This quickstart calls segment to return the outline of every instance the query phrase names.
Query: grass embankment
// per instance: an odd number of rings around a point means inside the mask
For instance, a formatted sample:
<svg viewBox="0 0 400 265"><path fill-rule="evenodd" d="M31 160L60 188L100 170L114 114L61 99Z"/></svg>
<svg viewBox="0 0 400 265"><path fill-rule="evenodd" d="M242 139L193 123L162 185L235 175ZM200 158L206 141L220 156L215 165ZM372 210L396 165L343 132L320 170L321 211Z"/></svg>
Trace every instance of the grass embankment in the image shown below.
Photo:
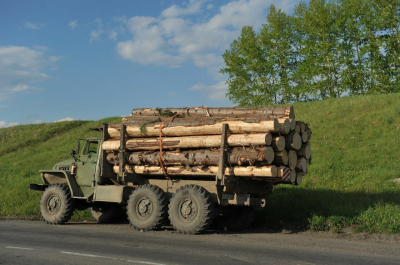
<svg viewBox="0 0 400 265"><path fill-rule="evenodd" d="M258 213L257 223L265 223L268 227L279 228L291 227L339 231L344 227L354 226L357 231L400 233L400 185L390 181L400 177L400 93L391 95L363 96L297 104L295 106L296 119L308 122L313 130L311 142L312 150L312 163L309 167L309 172L300 186L277 186L269 198L266 208ZM76 139L92 136L100 136L100 133L91 131L87 128L100 126L104 122L118 122L121 118L111 118L98 121L79 121L34 125L17 126L0 130L0 216L11 216L40 218L39 207L40 192L28 191L29 183L41 183L39 169L50 169L56 163L70 157L69 151L75 148ZM89 218L87 211L74 216L76 218Z"/></svg>
<svg viewBox="0 0 400 265"><path fill-rule="evenodd" d="M309 173L303 180L302 184L296 187L290 186L279 186L272 194L259 219L273 226L282 227L282 224L298 225L300 227L308 227L315 230L329 230L338 231L347 226L355 226L356 231L400 233L400 185L390 180L400 178L400 94L372 96L361 96L328 100L320 102L294 104L296 119L308 122L313 132L311 140L312 154L312 163L309 167Z"/></svg>

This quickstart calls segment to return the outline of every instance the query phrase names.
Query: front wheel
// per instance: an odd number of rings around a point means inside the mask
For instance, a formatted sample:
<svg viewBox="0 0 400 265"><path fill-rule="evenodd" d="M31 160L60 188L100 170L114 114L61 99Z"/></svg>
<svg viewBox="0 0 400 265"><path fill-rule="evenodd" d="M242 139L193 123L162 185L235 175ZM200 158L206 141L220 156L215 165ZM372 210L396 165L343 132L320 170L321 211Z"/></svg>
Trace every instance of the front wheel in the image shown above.
<svg viewBox="0 0 400 265"><path fill-rule="evenodd" d="M47 187L43 193L41 197L40 203L40 207L41 213L45 221L50 224L62 224L68 221L71 217L75 208L74 201L72 197L68 186L61 184L55 184Z"/></svg>

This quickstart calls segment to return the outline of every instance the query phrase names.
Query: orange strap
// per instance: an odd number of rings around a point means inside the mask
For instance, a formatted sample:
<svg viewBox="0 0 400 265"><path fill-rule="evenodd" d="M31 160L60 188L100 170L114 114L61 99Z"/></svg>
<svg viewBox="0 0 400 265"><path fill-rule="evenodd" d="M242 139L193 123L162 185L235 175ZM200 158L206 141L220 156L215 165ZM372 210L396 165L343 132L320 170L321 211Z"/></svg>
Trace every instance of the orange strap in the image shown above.
<svg viewBox="0 0 400 265"><path fill-rule="evenodd" d="M165 168L164 165L165 157L164 159L163 154L162 149L163 151L162 144L162 129L164 125L164 123L169 121L170 120L171 120L177 116L185 112L191 108L186 108L185 110L176 114L175 115L168 118L160 123L159 132L159 143L160 151L159 162L161 167L163 171L165 176L170 180L171 180L167 173Z"/></svg>

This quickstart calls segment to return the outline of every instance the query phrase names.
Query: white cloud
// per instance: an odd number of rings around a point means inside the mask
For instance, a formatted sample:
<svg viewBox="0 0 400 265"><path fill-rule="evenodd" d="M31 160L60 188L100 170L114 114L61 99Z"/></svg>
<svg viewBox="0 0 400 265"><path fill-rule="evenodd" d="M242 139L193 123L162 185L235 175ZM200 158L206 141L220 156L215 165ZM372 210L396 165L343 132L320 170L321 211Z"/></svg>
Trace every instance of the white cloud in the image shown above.
<svg viewBox="0 0 400 265"><path fill-rule="evenodd" d="M162 11L161 16L164 17L170 18L171 17L176 17L186 15L195 14L201 12L201 10L202 4L207 1L191 0L190 0L186 7L180 7L176 5L172 5L172 6Z"/></svg>
<svg viewBox="0 0 400 265"><path fill-rule="evenodd" d="M207 69L209 74L219 81L224 77L218 71L223 65L221 54L228 49L233 40L239 36L241 28L247 24L258 30L265 21L265 17L271 4L286 11L295 6L296 2L291 0L242 0L232 1L220 7L212 17L207 17L209 13L208 9L216 9L211 3L204 5L209 1L197 0L191 0L181 5L173 5L162 11L158 17L141 17L137 16L129 18L123 17L114 18L114 21L122 23L132 35L131 40L121 41L116 44L117 53L123 58L145 65L164 65L172 68L179 67L183 62L192 61L195 66ZM221 92L223 87L228 88L220 82L210 87L196 85L210 92L210 99L221 98L225 99L225 92ZM202 12L207 13L201 17Z"/></svg>
<svg viewBox="0 0 400 265"><path fill-rule="evenodd" d="M91 42L95 40L100 40L100 36L105 32L102 29L99 29L91 31L90 36L90 42Z"/></svg>
<svg viewBox="0 0 400 265"><path fill-rule="evenodd" d="M43 27L45 25L43 24L36 24L28 22L27 22L23 25L27 28L30 29L37 30Z"/></svg>
<svg viewBox="0 0 400 265"><path fill-rule="evenodd" d="M64 118L53 122L59 122L68 121L72 121L77 120L75 118L68 117Z"/></svg>
<svg viewBox="0 0 400 265"><path fill-rule="evenodd" d="M14 93L15 92L32 91L43 91L44 89L36 87L32 87L27 85L18 85L16 86L11 88L10 91Z"/></svg>
<svg viewBox="0 0 400 265"><path fill-rule="evenodd" d="M292 8L296 4L288 0L279 1L275 0L243 0L233 1L220 7L218 12L212 17L206 20L199 19L195 20L193 18L207 8L203 4L207 1L190 0L184 7L173 5L161 12L160 17L143 17L137 16L129 18L122 17L114 18L114 21L123 22L133 36L132 40L117 43L117 52L122 58L127 59L143 64L165 65L176 66L177 61L182 62L192 58L198 67L211 67L211 63L200 62L200 57L209 54L221 54L224 50L228 49L231 42L239 35L241 28L245 25L252 25L257 28L261 26L265 19L266 12L270 5L274 3L280 8L286 6L289 1ZM143 57L157 54L148 60ZM184 15L191 15L190 17L183 19ZM220 66L220 60L214 60ZM208 8L213 8L213 6L209 4Z"/></svg>
<svg viewBox="0 0 400 265"><path fill-rule="evenodd" d="M118 32L117 32L114 30L113 30L109 32L109 39L114 40L116 41L117 39Z"/></svg>
<svg viewBox="0 0 400 265"><path fill-rule="evenodd" d="M8 46L4 47L0 47L0 101L8 99L11 94L30 91L39 91L43 90L42 88L30 85L33 83L38 83L48 81L52 77L41 71L48 65L50 65L55 61L57 61L59 57L53 56L47 56L41 51L31 49L27 47L19 46Z"/></svg>
<svg viewBox="0 0 400 265"><path fill-rule="evenodd" d="M206 86L201 84L197 84L188 89L194 91L201 91L205 94L206 94L208 99L215 101L229 101L226 97L226 93L228 89L228 86L225 81L220 81L220 82L214 85L210 86Z"/></svg>
<svg viewBox="0 0 400 265"><path fill-rule="evenodd" d="M68 28L69 27L73 30L78 27L78 21L76 20L72 21L71 20L68 24Z"/></svg>
<svg viewBox="0 0 400 265"><path fill-rule="evenodd" d="M0 128L5 128L19 125L20 124L16 122L12 122L0 121Z"/></svg>

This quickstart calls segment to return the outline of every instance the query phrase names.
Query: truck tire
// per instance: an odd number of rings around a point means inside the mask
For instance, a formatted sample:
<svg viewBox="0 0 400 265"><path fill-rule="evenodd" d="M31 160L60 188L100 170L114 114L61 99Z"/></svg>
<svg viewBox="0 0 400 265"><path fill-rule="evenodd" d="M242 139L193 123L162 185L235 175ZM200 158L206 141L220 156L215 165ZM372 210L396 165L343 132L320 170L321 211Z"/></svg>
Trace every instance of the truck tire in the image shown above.
<svg viewBox="0 0 400 265"><path fill-rule="evenodd" d="M103 203L105 204L101 204L91 207L91 214L93 218L97 223L102 224L111 223L117 221L120 217L121 219L122 208L120 204L112 203Z"/></svg>
<svg viewBox="0 0 400 265"><path fill-rule="evenodd" d="M233 231L240 231L250 227L253 222L255 218L255 213L254 208L250 207L236 206L232 206L228 212L223 214L219 216L215 219L215 223L218 228L222 230Z"/></svg>
<svg viewBox="0 0 400 265"><path fill-rule="evenodd" d="M127 203L127 215L131 225L136 229L146 231L156 229L161 227L165 222L167 218L167 199L165 194L162 189L154 185L146 184L141 186L140 186L135 190L131 194Z"/></svg>
<svg viewBox="0 0 400 265"><path fill-rule="evenodd" d="M68 186L61 184L55 184L47 187L43 193L41 197L40 204L40 208L42 216L48 224L62 224L67 222L71 217L75 208L75 204Z"/></svg>
<svg viewBox="0 0 400 265"><path fill-rule="evenodd" d="M214 204L207 190L202 187L195 185L186 185L177 190L170 201L169 208L169 218L173 226L178 232L186 234L193 234L201 232L208 228L211 223L214 216Z"/></svg>

